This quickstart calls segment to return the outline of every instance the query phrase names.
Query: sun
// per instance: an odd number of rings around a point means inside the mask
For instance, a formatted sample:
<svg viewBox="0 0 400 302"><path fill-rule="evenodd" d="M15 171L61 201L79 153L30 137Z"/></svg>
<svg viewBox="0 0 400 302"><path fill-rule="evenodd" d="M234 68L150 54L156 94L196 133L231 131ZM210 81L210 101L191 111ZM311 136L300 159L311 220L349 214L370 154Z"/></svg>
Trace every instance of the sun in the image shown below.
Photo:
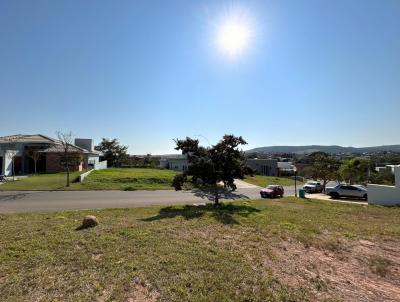
<svg viewBox="0 0 400 302"><path fill-rule="evenodd" d="M248 19L243 14L239 14L232 13L228 14L216 28L216 33L215 40L217 49L224 55L230 58L236 58L244 54L249 47L252 41L253 31L252 27Z"/></svg>

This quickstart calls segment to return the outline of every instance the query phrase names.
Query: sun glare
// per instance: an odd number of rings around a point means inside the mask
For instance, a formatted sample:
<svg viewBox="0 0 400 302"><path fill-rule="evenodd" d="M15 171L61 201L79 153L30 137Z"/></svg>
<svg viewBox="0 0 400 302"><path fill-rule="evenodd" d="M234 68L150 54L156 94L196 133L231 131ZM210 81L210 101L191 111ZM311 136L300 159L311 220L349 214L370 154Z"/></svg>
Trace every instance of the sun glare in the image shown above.
<svg viewBox="0 0 400 302"><path fill-rule="evenodd" d="M220 24L216 27L216 35L215 40L217 48L222 54L231 58L236 58L242 55L250 46L253 33L253 29L250 23L248 18L243 14L231 12L225 16Z"/></svg>

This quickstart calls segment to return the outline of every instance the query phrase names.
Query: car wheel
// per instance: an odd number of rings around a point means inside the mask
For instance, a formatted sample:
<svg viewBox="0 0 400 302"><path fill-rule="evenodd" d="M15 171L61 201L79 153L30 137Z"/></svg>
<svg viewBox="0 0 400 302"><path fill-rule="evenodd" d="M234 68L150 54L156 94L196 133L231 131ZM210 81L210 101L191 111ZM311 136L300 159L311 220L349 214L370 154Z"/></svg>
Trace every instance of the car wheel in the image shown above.
<svg viewBox="0 0 400 302"><path fill-rule="evenodd" d="M335 192L333 192L330 194L332 198L340 199L340 197L339 193Z"/></svg>

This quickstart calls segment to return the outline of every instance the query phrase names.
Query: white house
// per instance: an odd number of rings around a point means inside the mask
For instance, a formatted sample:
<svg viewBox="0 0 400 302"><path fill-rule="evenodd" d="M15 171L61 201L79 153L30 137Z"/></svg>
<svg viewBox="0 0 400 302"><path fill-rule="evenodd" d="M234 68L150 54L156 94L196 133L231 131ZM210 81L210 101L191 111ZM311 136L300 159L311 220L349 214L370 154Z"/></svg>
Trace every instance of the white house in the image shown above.
<svg viewBox="0 0 400 302"><path fill-rule="evenodd" d="M400 165L394 167L395 181L395 186L388 186L382 185L368 184L368 201L370 204L383 205L400 205Z"/></svg>
<svg viewBox="0 0 400 302"><path fill-rule="evenodd" d="M178 171L187 171L188 169L189 163L186 155L176 155L174 156L168 157L160 159L160 168L168 169Z"/></svg>
<svg viewBox="0 0 400 302"><path fill-rule="evenodd" d="M397 165L385 164L383 165L382 165L375 167L375 171L378 172L384 171L385 170L390 169L393 174L396 166L397 168Z"/></svg>
<svg viewBox="0 0 400 302"><path fill-rule="evenodd" d="M39 173L55 173L64 171L64 167L61 161L63 150L61 143L57 140L41 134L25 135L19 134L15 135L0 137L0 175L11 176L14 170L15 175L32 174L35 170L34 160L29 156L31 148L40 155L36 163L36 171ZM100 169L108 167L106 161L100 162L99 159L101 153L97 151L93 150L93 141L90 139L75 139L75 145L70 145L70 152L79 156L80 160L70 166L70 171L81 171L85 169Z"/></svg>

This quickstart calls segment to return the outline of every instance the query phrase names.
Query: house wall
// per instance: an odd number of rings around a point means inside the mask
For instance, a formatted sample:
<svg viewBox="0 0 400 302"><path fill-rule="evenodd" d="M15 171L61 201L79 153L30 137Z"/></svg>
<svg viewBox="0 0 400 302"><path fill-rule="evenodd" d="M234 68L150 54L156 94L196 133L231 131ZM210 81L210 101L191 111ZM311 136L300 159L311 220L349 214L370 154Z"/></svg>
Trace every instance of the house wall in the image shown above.
<svg viewBox="0 0 400 302"><path fill-rule="evenodd" d="M168 161L169 165L169 169L177 171L187 171L189 164L187 159L169 159Z"/></svg>
<svg viewBox="0 0 400 302"><path fill-rule="evenodd" d="M61 165L60 160L60 155L62 154L56 153L47 153L46 156L46 172L49 173L54 173L63 172L65 171L64 166ZM78 165L71 165L70 167L70 171L82 171L83 169L83 161Z"/></svg>
<svg viewBox="0 0 400 302"><path fill-rule="evenodd" d="M160 168L167 168L167 169L169 168L169 164L168 160L163 158L164 159L160 159Z"/></svg>
<svg viewBox="0 0 400 302"><path fill-rule="evenodd" d="M248 159L246 163L247 167L251 168L259 174L261 175L272 176L277 176L278 174L278 169L277 160L269 159Z"/></svg>
<svg viewBox="0 0 400 302"><path fill-rule="evenodd" d="M368 204L385 205L400 205L400 166L394 167L395 177L395 186L389 186L370 184L368 186Z"/></svg>
<svg viewBox="0 0 400 302"><path fill-rule="evenodd" d="M11 149L10 147L6 146L0 146L0 155L3 159L2 168L2 173L6 176L12 176L12 160L9 156L10 152L9 149ZM16 151L15 157L22 156L23 156L23 145L19 144L16 144L11 148ZM23 166L24 162L22 159L22 168L21 166L22 172L24 168ZM16 173L18 172L17 170Z"/></svg>
<svg viewBox="0 0 400 302"><path fill-rule="evenodd" d="M107 169L108 166L107 161L108 160L103 160L105 161L100 161L95 165L94 169L96 170Z"/></svg>

